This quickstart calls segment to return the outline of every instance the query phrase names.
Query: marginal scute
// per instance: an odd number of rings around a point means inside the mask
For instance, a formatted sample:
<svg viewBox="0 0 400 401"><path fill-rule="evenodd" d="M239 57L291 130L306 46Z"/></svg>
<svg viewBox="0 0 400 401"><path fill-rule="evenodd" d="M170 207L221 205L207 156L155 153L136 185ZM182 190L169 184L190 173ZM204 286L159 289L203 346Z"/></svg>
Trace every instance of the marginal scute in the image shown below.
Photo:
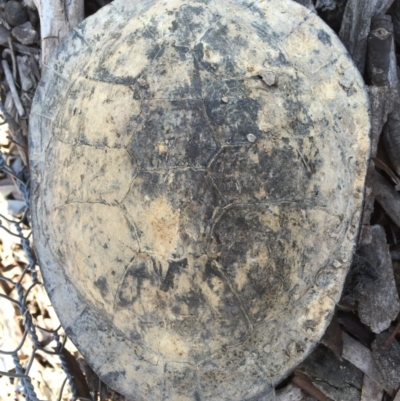
<svg viewBox="0 0 400 401"><path fill-rule="evenodd" d="M264 396L310 352L323 333L340 294L357 235L369 146L368 102L363 82L337 37L310 11L289 0L195 0L116 0L76 28L49 63L35 97L30 122L30 153L32 172L32 216L37 253L50 296L68 334L100 377L114 389L137 401L253 401Z"/></svg>

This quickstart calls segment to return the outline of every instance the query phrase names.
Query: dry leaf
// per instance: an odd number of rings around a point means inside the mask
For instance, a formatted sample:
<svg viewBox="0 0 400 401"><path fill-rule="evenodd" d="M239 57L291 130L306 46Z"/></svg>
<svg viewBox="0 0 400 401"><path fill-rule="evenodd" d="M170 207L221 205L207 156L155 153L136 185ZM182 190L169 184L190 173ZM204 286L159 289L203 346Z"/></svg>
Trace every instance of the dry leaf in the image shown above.
<svg viewBox="0 0 400 401"><path fill-rule="evenodd" d="M383 390L380 385L379 385L373 380L366 375L364 375L362 392L360 401L381 401L383 396L384 391Z"/></svg>
<svg viewBox="0 0 400 401"><path fill-rule="evenodd" d="M390 394L393 395L394 393L394 388L387 386L383 377L374 359L370 350L359 342L351 337L347 333L343 332L343 352L342 357L350 362L373 380L383 388Z"/></svg>

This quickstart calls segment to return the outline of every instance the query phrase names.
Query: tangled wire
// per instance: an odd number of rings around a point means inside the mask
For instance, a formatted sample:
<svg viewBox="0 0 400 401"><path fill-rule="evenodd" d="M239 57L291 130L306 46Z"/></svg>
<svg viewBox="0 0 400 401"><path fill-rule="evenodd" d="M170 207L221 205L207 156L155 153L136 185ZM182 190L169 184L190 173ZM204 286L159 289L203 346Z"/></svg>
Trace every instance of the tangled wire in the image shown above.
<svg viewBox="0 0 400 401"><path fill-rule="evenodd" d="M14 281L0 274L0 279L16 290L17 297L13 298L0 292L0 297L3 302L10 302L19 309L22 318L22 322L24 330L21 341L15 349L11 350L0 349L0 355L6 355L11 356L15 367L15 372L8 372L0 371L0 376L6 376L20 380L22 390L27 401L39 401L30 376L30 370L36 354L39 350L45 353L59 356L61 366L66 376L59 392L58 400L61 400L66 382L69 385L72 396L72 400L89 400L86 398L78 397L77 391L74 383L74 379L69 369L63 350L67 337L60 334L61 326L54 330L49 330L42 327L35 323L27 304L27 299L30 292L35 286L42 285L38 278L38 267L36 259L29 240L31 233L30 231L28 236L24 236L22 229L26 226L30 227L30 196L29 173L27 169L23 169L20 173L16 173L13 169L6 164L3 155L0 151L0 170L14 178L25 202L25 208L20 218L15 220L11 220L0 214L0 229L5 230L8 234L19 238L21 246L26 254L28 262L27 266L23 270L18 281ZM20 351L29 337L33 345L33 347L30 357L27 363L23 364L19 356ZM41 330L51 335L56 346L50 350L48 346L39 341L38 330ZM22 285L22 280L28 275L32 284L31 284L26 291ZM8 229L2 222L6 220L15 230Z"/></svg>

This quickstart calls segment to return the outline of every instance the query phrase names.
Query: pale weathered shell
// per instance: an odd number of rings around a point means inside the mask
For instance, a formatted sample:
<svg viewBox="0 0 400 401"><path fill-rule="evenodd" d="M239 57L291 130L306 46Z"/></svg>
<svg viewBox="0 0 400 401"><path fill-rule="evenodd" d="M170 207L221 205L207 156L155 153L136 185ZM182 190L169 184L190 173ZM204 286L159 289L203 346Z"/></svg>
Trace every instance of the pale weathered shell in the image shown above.
<svg viewBox="0 0 400 401"><path fill-rule="evenodd" d="M339 297L357 236L369 146L369 108L362 80L336 35L312 12L288 0L139 0L116 0L74 30L47 67L33 104L30 129L30 159L32 171L32 202L35 244L48 292L67 332L97 373L114 389L139 401L244 401L255 400L265 394L306 356L321 337Z"/></svg>

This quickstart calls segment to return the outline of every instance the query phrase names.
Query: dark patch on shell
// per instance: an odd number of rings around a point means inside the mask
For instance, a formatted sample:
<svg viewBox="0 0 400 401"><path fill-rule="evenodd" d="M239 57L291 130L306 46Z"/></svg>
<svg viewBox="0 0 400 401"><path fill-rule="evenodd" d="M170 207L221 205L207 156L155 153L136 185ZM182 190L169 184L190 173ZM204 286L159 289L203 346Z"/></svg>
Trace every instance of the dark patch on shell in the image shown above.
<svg viewBox="0 0 400 401"><path fill-rule="evenodd" d="M105 297L106 297L109 291L108 287L107 278L103 276L100 276L94 283L95 286L99 289L102 296Z"/></svg>
<svg viewBox="0 0 400 401"><path fill-rule="evenodd" d="M250 1L251 2L246 2L248 3L246 7L252 11L253 11L254 15L258 15L263 21L265 19L265 15L263 11L259 9L256 2Z"/></svg>
<svg viewBox="0 0 400 401"><path fill-rule="evenodd" d="M167 292L170 288L174 289L174 281L175 275L180 273L181 268L186 268L188 264L188 262L187 257L183 259L178 261L168 261L169 267L167 271L166 275L161 285L160 289L165 292Z"/></svg>
<svg viewBox="0 0 400 401"><path fill-rule="evenodd" d="M141 299L141 292L145 281L149 281L153 287L157 284L154 276L150 274L148 267L145 261L141 260L140 259L137 263L135 259L131 266L128 268L121 286L118 293L118 306L125 307L129 307L137 301Z"/></svg>
<svg viewBox="0 0 400 401"><path fill-rule="evenodd" d="M233 40L227 41L227 37L228 27L217 21L215 28L210 28L202 38L200 43L195 46L194 53L201 67L210 73L214 74L217 69L223 68L225 76L235 76L237 69L232 54L232 48L234 47ZM216 65L207 61L207 57L209 51L219 54L222 60L218 65Z"/></svg>
<svg viewBox="0 0 400 401"><path fill-rule="evenodd" d="M303 166L300 157L291 146L287 145L273 148L269 154L264 151L262 142L254 146L230 147L224 148L211 166L212 175L216 186L228 203L235 202L258 202L283 199L296 199L299 195L299 190L304 191L310 178L307 169ZM288 165L297 164L297 168L288 168Z"/></svg>
<svg viewBox="0 0 400 401"><path fill-rule="evenodd" d="M198 23L194 22L196 16L204 14L204 6L200 5L194 6L186 4L179 8L175 15L176 15L175 21L173 22L173 26L179 27L179 30L177 30L177 39L179 44L184 46L189 44L192 39L194 34L201 32L205 25Z"/></svg>
<svg viewBox="0 0 400 401"><path fill-rule="evenodd" d="M262 306L254 310L250 309L249 315L255 322L266 317L280 295L290 289L290 271L301 262L301 246L290 237L290 229L286 228L290 225L289 220L294 208L288 205L289 213L285 212L285 206L281 207L279 212L273 211L265 206L248 206L246 207L235 207L225 213L218 222L213 232L213 236L218 238L216 248L219 255L217 259L223 269L225 275L233 284L244 305L250 306L254 304L254 300L259 299L256 304ZM276 231L272 228L266 228L265 223L267 219L273 219L279 222L280 230ZM298 251L298 260L287 261L288 249ZM246 269L246 276L240 275L240 269ZM208 271L212 274L218 274L210 266Z"/></svg>
<svg viewBox="0 0 400 401"><path fill-rule="evenodd" d="M142 127L138 129L130 146L130 150L139 161L141 169L155 168L182 167L188 166L205 168L218 146L212 131L207 121L202 100L163 101L159 100L143 105L142 117L145 121Z"/></svg>
<svg viewBox="0 0 400 401"><path fill-rule="evenodd" d="M166 48L167 48L167 44L166 43L162 43L162 44L157 43L147 54L147 57L154 62L162 57Z"/></svg>
<svg viewBox="0 0 400 401"><path fill-rule="evenodd" d="M325 30L319 29L318 31L318 35L317 35L319 40L324 44L328 46L332 46L332 41L330 36Z"/></svg>
<svg viewBox="0 0 400 401"><path fill-rule="evenodd" d="M103 381L107 383L112 386L116 384L115 383L123 379L126 375L126 371L124 370L120 370L116 371L110 372L102 376Z"/></svg>
<svg viewBox="0 0 400 401"><path fill-rule="evenodd" d="M220 141L226 144L233 145L244 143L248 143L247 134L253 134L257 138L261 136L262 132L257 123L260 106L259 101L247 97L247 90L243 80L233 79L228 79L217 83L204 89L206 93L204 102L209 122L218 136ZM221 101L222 98L228 98L227 103Z"/></svg>

